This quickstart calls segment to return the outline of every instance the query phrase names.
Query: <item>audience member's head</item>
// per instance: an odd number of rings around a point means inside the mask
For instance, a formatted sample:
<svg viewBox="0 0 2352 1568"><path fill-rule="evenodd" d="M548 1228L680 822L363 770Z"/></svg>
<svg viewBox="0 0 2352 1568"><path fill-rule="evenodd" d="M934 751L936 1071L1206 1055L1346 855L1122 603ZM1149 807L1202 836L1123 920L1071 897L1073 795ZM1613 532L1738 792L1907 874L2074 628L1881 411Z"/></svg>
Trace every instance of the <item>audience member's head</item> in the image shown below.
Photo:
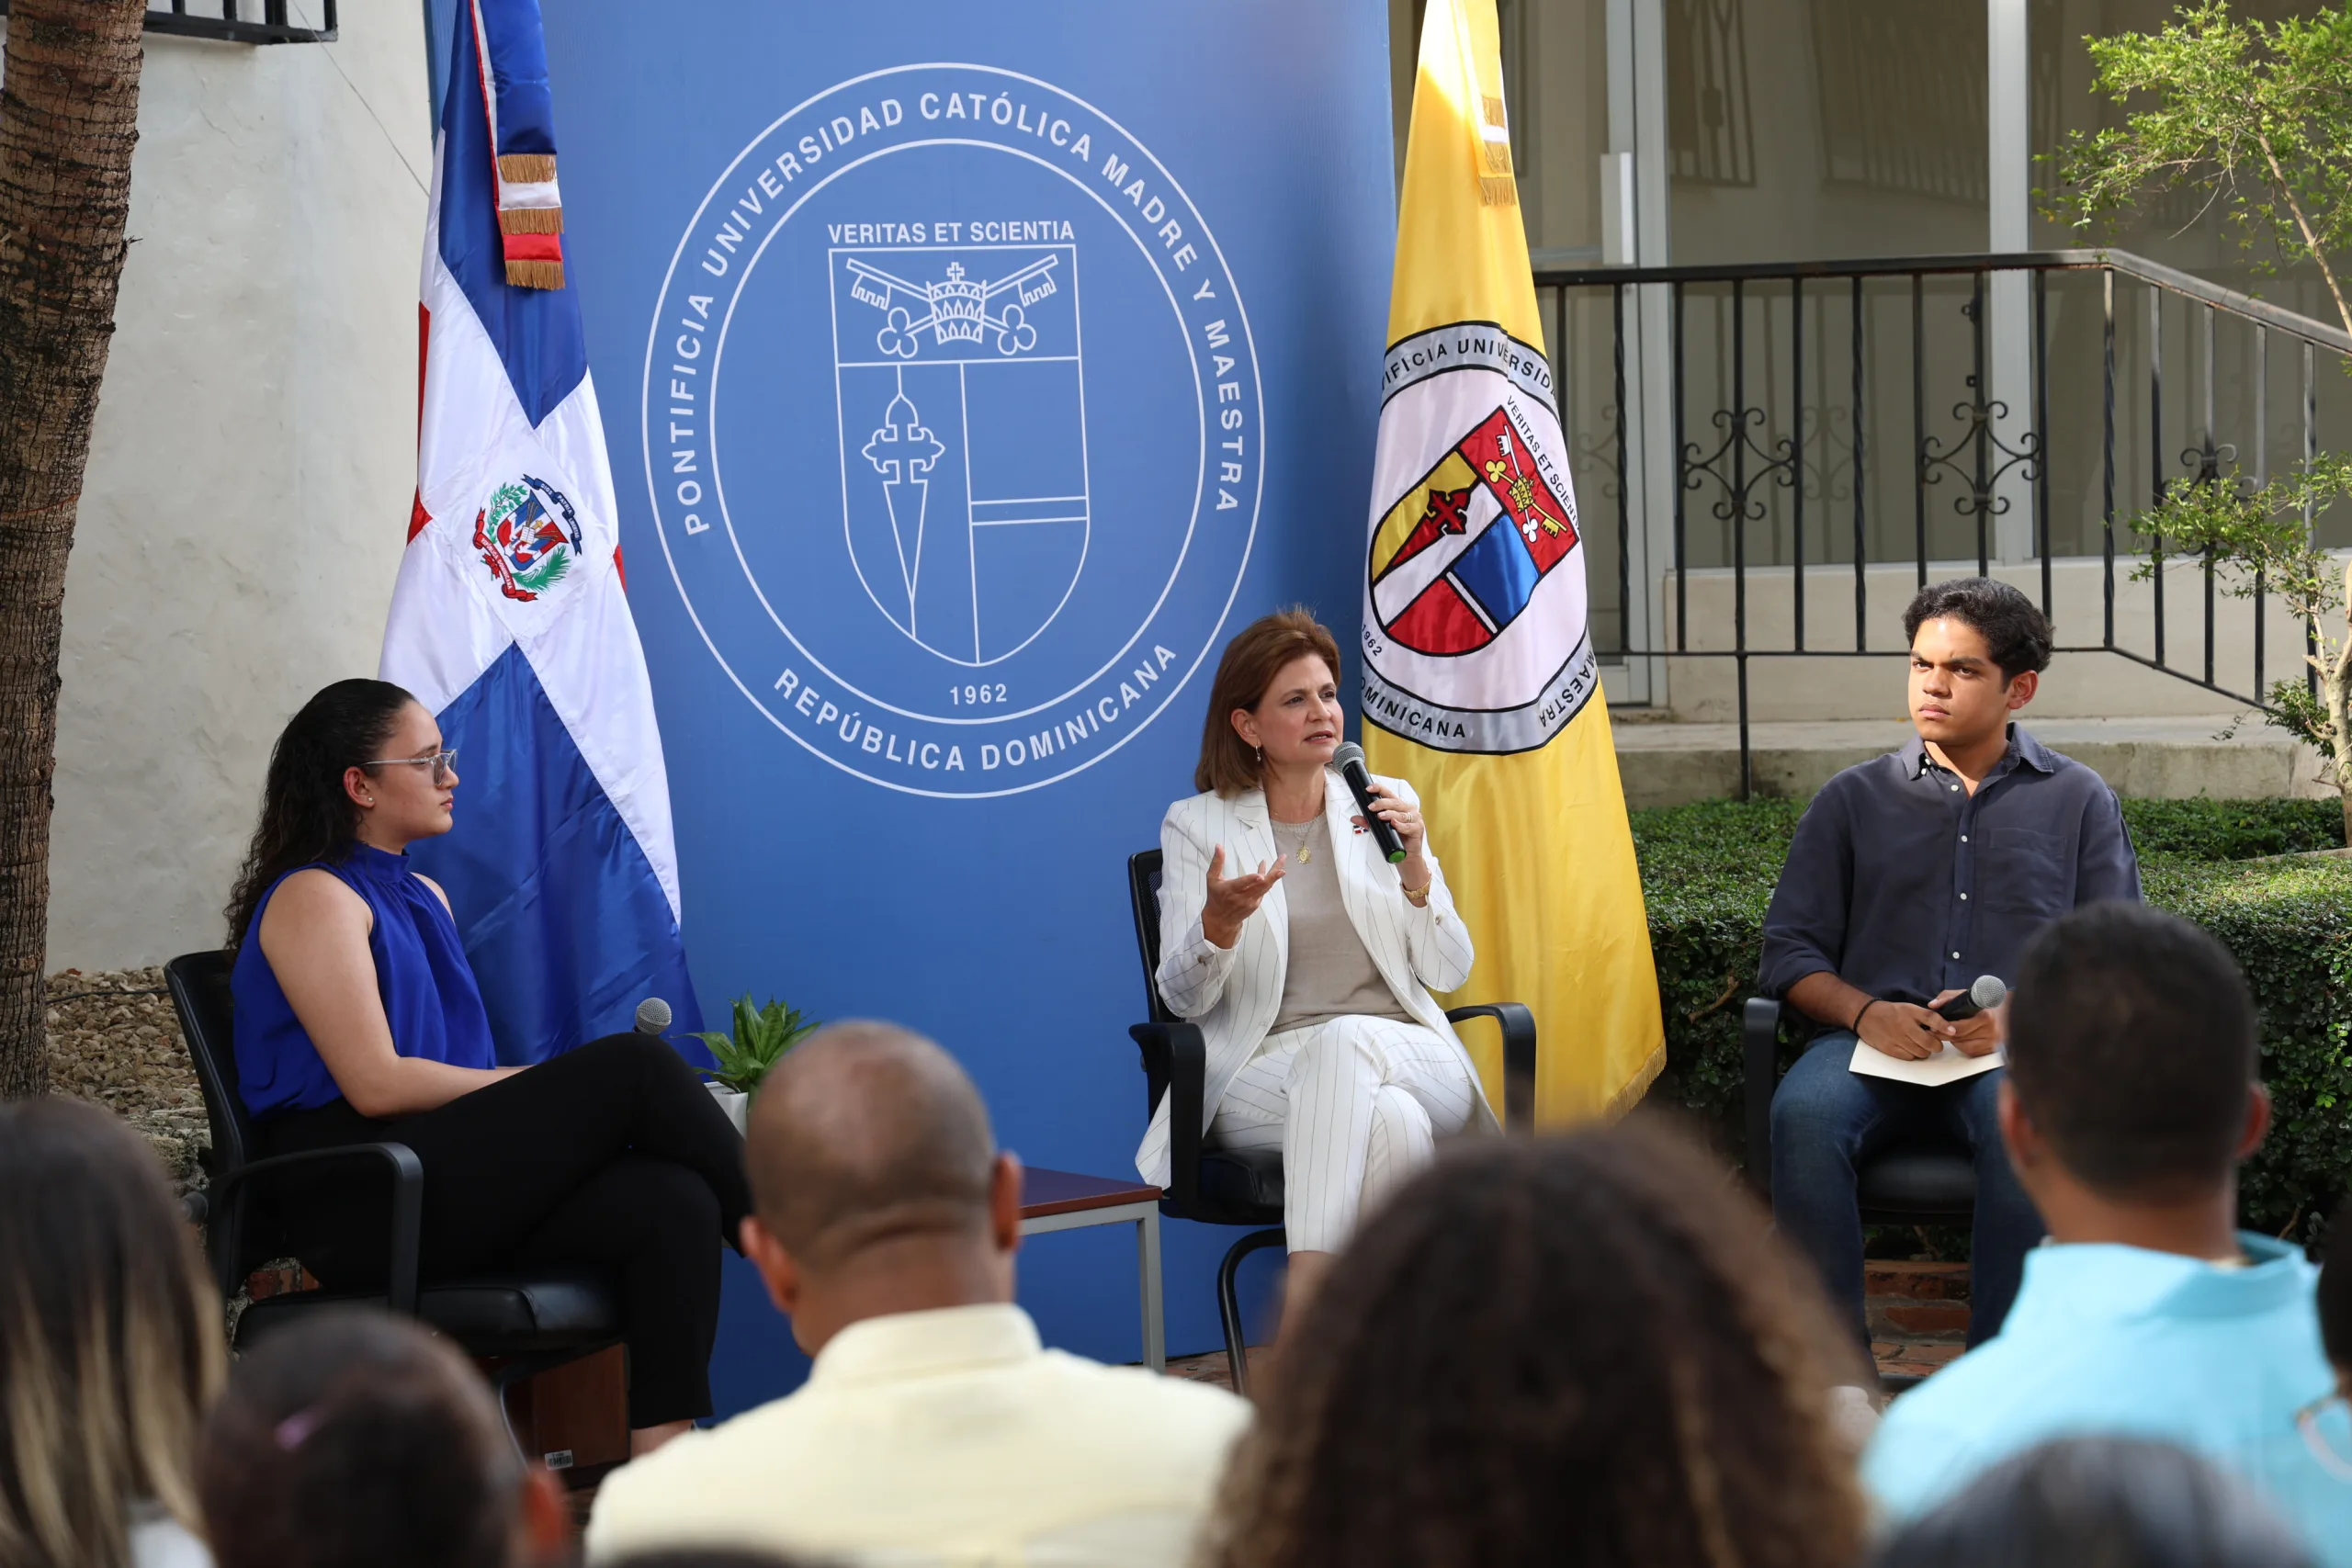
<svg viewBox="0 0 2352 1568"><path fill-rule="evenodd" d="M197 1478L210 1544L220 1568L502 1568L551 1555L563 1543L569 1528L559 1487L548 1472L525 1465L505 1437L488 1386L457 1351L404 1319L356 1308L324 1312L281 1330L242 1357L229 1386L206 1424Z"/></svg>
<svg viewBox="0 0 2352 1568"><path fill-rule="evenodd" d="M2317 1308L2325 1355L2336 1372L2339 1389L2347 1401L2352 1401L2352 1199L2347 1199L2337 1210L2327 1233L2326 1249L2317 1285Z"/></svg>
<svg viewBox="0 0 2352 1568"><path fill-rule="evenodd" d="M220 1306L153 1150L104 1110L64 1099L0 1103L0 1561L17 1568L118 1568L129 1561L129 1525L134 1510L155 1504L192 1529L198 1516L190 1471L201 1410L218 1390L224 1369Z"/></svg>
<svg viewBox="0 0 2352 1568"><path fill-rule="evenodd" d="M2306 1568L2312 1559L2294 1536L2249 1489L2211 1464L2169 1444L2118 1438L2076 1438L2050 1442L2012 1456L1883 1544L1873 1568Z"/></svg>
<svg viewBox="0 0 2352 1568"><path fill-rule="evenodd" d="M893 1024L859 1021L830 1025L790 1052L764 1080L751 1110L745 1154L755 1211L743 1225L744 1252L761 1270L777 1307L792 1316L797 1340L813 1354L840 1328L863 1317L1012 1298L1012 1258L1018 1242L1021 1175L1017 1160L997 1150L980 1095L958 1064L935 1043Z"/></svg>
<svg viewBox="0 0 2352 1568"><path fill-rule="evenodd" d="M2009 1008L2006 1128L2018 1178L2055 1227L2068 1190L2079 1189L2109 1204L2178 1208L2233 1193L2235 1165L2256 1146L2267 1124L2268 1098L2258 1083L2257 1016L2234 960L2212 937L2183 919L2135 903L2115 902L2079 908L2043 929L2022 954Z"/></svg>
<svg viewBox="0 0 2352 1568"><path fill-rule="evenodd" d="M1450 1153L1369 1219L1285 1340L1259 1424L1231 1464L1210 1559L1223 1568L1544 1562L1600 1568L1790 1568L1852 1562L1861 1547L1862 1512L1849 1457L1828 1427L1831 1388L1857 1378L1812 1279L1768 1235L1765 1216L1695 1149L1651 1126L1633 1124L1547 1141L1480 1141Z"/></svg>

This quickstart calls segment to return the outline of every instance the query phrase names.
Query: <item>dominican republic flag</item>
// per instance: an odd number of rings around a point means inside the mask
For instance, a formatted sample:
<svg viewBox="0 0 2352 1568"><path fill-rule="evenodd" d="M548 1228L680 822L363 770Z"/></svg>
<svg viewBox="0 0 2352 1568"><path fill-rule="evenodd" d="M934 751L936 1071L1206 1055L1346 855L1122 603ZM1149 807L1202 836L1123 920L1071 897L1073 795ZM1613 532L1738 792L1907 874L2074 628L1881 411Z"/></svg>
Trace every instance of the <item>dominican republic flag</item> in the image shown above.
<svg viewBox="0 0 2352 1568"><path fill-rule="evenodd" d="M417 491L385 637L380 672L435 711L461 777L453 832L412 847L416 867L446 888L486 1003L502 1063L530 1064L630 1024L637 1003L650 995L669 1001L681 1032L701 1027L684 954L671 804L645 661L627 602L612 481L574 287L565 275L549 93L537 0L472 0L460 14L436 152L422 279L422 377Z"/></svg>

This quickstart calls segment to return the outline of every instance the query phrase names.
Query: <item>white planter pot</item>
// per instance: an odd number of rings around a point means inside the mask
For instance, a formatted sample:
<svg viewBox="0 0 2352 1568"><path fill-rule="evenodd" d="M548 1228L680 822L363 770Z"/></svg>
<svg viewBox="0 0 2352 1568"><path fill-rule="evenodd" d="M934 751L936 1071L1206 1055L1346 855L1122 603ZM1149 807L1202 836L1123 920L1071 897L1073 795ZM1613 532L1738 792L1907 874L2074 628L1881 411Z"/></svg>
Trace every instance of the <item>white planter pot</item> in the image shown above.
<svg viewBox="0 0 2352 1568"><path fill-rule="evenodd" d="M746 1133L749 1095L727 1089L714 1080L706 1084L713 1097L741 1135Z"/></svg>

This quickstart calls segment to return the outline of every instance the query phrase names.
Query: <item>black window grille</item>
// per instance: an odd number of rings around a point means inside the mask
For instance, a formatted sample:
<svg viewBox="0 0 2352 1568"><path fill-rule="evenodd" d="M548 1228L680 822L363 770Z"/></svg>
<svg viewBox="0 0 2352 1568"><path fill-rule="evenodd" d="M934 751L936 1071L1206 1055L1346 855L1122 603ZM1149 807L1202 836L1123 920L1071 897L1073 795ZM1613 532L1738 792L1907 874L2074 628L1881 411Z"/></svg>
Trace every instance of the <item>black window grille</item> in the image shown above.
<svg viewBox="0 0 2352 1568"><path fill-rule="evenodd" d="M1742 0L1668 0L1666 21L1668 141L1671 172L1678 180L1719 186L1751 186L1757 182Z"/></svg>
<svg viewBox="0 0 2352 1568"><path fill-rule="evenodd" d="M143 26L146 32L249 44L312 43L334 41L338 38L337 0L149 0ZM0 17L8 14L8 0L0 0Z"/></svg>
<svg viewBox="0 0 2352 1568"><path fill-rule="evenodd" d="M1982 205L1987 200L1987 91L1985 21L1983 7L1950 5L1949 0L1812 0L1811 13L1826 179L1890 193Z"/></svg>

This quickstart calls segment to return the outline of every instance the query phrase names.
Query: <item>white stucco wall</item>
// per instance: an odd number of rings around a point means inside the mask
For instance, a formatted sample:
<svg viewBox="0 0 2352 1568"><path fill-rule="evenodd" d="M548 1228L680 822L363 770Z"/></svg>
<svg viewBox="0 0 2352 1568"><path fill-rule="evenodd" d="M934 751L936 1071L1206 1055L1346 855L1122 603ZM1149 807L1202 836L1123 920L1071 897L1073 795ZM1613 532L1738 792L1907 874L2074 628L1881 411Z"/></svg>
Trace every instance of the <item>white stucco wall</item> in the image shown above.
<svg viewBox="0 0 2352 1568"><path fill-rule="evenodd" d="M148 36L126 269L67 581L49 931L49 968L145 965L221 940L220 908L252 827L269 745L292 709L329 679L372 673L413 488L417 283L430 156L424 27L414 4L345 1L338 43L257 47Z"/></svg>

